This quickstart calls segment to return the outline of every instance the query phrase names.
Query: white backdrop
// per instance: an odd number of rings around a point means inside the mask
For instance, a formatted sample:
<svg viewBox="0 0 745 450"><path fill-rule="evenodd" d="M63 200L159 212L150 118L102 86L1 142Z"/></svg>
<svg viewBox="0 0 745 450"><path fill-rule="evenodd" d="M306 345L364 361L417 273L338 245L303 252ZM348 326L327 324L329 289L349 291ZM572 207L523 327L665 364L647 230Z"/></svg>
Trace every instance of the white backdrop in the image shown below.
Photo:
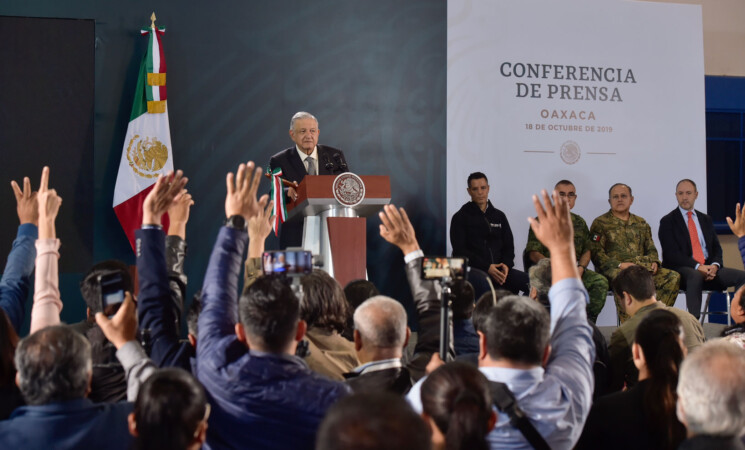
<svg viewBox="0 0 745 450"><path fill-rule="evenodd" d="M705 118L702 18L700 6L611 0L600 2L596 0L448 0L447 145L447 209L449 218L467 201L466 178L470 172L482 171L489 177L491 202L508 216L515 237L516 267L522 267L521 255L527 240L527 217L534 214L530 198L542 188L551 189L559 179L572 179L579 195L574 212L584 217L590 227L593 219L609 210L607 190L615 181L631 185L635 199L630 211L647 219L660 252L657 230L660 218L676 206L674 191L677 180L689 177L697 182L700 194L696 208L706 211ZM595 100L585 99L594 92Z"/></svg>

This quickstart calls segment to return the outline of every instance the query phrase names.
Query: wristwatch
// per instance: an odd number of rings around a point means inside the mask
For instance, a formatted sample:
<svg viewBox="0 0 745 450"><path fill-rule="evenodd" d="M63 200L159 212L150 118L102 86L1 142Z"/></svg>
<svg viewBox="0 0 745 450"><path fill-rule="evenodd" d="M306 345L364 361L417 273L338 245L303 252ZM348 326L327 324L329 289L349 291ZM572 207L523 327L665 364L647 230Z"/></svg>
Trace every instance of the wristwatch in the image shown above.
<svg viewBox="0 0 745 450"><path fill-rule="evenodd" d="M241 215L232 215L224 221L224 225L229 228L240 230L246 230L246 223L245 218Z"/></svg>

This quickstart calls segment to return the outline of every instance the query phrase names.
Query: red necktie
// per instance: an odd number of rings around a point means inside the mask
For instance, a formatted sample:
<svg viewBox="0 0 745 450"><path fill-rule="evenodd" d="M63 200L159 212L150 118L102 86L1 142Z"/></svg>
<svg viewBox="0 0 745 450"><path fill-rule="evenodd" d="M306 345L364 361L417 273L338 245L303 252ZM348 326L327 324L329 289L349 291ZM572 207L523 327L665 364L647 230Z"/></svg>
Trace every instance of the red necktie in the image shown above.
<svg viewBox="0 0 745 450"><path fill-rule="evenodd" d="M691 243L693 254L693 259L697 261L698 263L703 265L705 263L705 259L702 247L700 243L695 222L692 218L692 211L687 211L688 219L688 227Z"/></svg>

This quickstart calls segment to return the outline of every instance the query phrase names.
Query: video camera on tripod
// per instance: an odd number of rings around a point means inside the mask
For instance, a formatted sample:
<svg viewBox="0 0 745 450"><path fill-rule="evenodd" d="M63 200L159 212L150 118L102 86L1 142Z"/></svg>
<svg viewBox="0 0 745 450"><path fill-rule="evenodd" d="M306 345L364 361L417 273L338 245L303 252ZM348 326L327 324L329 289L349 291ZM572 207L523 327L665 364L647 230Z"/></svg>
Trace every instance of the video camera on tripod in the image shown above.
<svg viewBox="0 0 745 450"><path fill-rule="evenodd" d="M448 349L450 345L450 322L449 311L452 300L452 296L451 287L456 280L465 279L468 267L466 258L434 257L423 257L422 262L421 273L422 279L426 280L439 281L441 286L440 295L440 342L439 351L440 357L443 361L447 361Z"/></svg>

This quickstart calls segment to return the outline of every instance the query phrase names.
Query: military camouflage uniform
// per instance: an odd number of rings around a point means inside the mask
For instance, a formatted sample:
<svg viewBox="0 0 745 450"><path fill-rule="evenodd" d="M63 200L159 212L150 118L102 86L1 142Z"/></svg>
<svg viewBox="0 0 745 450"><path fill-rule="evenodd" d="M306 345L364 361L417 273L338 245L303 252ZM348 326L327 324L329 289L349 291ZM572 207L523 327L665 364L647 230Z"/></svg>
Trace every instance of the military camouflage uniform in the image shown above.
<svg viewBox="0 0 745 450"><path fill-rule="evenodd" d="M607 279L603 276L586 268L582 276L582 281L589 294L589 303L587 307L587 314L589 319L593 322L595 322L605 303L609 286ZM590 235L585 220L576 214L571 213L571 217L574 230L574 241L577 261L579 262L581 256L586 252L590 250ZM525 252L535 251L547 257L550 257L550 252L536 237L532 229L529 229L528 239Z"/></svg>
<svg viewBox="0 0 745 450"><path fill-rule="evenodd" d="M653 263L657 263L658 270L654 277L658 300L669 306L673 305L678 295L680 276L677 272L662 268L651 234L651 229L644 219L631 213L627 222L615 217L610 211L598 217L593 222L590 230L591 238L591 254L595 269L611 281L620 273L619 264L629 262L642 266L650 270ZM629 317L622 309L621 301L614 294L619 318L622 323Z"/></svg>

